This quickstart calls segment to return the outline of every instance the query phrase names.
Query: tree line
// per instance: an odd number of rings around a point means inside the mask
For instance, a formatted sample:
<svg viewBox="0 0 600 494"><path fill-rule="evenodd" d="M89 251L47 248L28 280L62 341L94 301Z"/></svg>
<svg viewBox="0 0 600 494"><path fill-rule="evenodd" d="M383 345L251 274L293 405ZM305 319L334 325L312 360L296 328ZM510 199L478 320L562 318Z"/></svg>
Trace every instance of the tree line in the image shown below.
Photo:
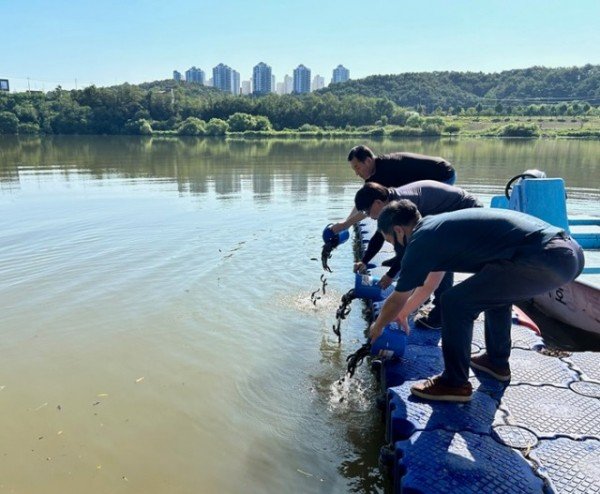
<svg viewBox="0 0 600 494"><path fill-rule="evenodd" d="M535 68L491 74L449 72L376 76L334 85L311 94L295 95L235 96L207 87L168 80L135 85L127 84L103 88L91 86L81 90L64 90L60 87L46 93L0 93L0 134L151 134L159 132L187 135L221 135L233 132L250 132L261 133L290 130L302 132L367 131L375 135L387 126L395 126L396 135L439 135L445 124L441 117L445 115L525 115L529 116L560 115L600 115L600 84L600 66L588 65L580 68L564 69ZM545 95L570 95L574 101L546 99L544 103L527 103Z"/></svg>
<svg viewBox="0 0 600 494"><path fill-rule="evenodd" d="M338 96L356 94L371 97L385 97L400 106L424 110L431 113L437 109L456 114L463 110L480 105L486 109L495 108L499 103L504 113L508 114L517 113L531 105L545 105L551 110L561 105L577 102L582 105L596 106L600 105L600 65L587 65L581 67L557 68L536 67L511 70L495 73L444 71L446 72L406 73L395 75L378 75L330 86L322 90L323 93L334 94Z"/></svg>

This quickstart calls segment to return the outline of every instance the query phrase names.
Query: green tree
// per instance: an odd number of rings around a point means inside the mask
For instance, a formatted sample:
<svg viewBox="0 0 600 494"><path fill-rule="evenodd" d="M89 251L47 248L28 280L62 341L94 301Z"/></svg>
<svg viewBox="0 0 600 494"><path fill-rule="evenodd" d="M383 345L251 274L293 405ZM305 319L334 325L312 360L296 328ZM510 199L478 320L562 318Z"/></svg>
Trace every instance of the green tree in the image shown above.
<svg viewBox="0 0 600 494"><path fill-rule="evenodd" d="M18 132L19 121L16 115L11 112L5 111L0 112L0 134L17 134Z"/></svg>
<svg viewBox="0 0 600 494"><path fill-rule="evenodd" d="M256 122L255 118L251 115L246 113L236 112L227 119L227 122L229 126L229 130L235 132L242 132L248 130L256 130Z"/></svg>
<svg viewBox="0 0 600 494"><path fill-rule="evenodd" d="M419 114L415 113L412 113L406 120L406 125L409 127L418 128L423 126L424 120Z"/></svg>
<svg viewBox="0 0 600 494"><path fill-rule="evenodd" d="M228 126L227 122L221 119L215 118L211 118L208 122L206 126L206 134L212 136L218 136L225 135L228 130Z"/></svg>
<svg viewBox="0 0 600 494"><path fill-rule="evenodd" d="M18 128L18 133L24 135L36 135L40 133L40 128L38 124L36 123L28 122L24 122L26 123L19 123Z"/></svg>
<svg viewBox="0 0 600 494"><path fill-rule="evenodd" d="M21 123L39 123L39 115L37 110L31 102L27 101L25 102L19 103L14 106L13 111Z"/></svg>
<svg viewBox="0 0 600 494"><path fill-rule="evenodd" d="M460 125L459 125L456 123L451 123L444 127L444 132L451 134L455 134L459 132L461 129Z"/></svg>
<svg viewBox="0 0 600 494"><path fill-rule="evenodd" d="M500 128L497 134L504 137L537 137L540 130L538 124L519 123L517 124L509 124Z"/></svg>
<svg viewBox="0 0 600 494"><path fill-rule="evenodd" d="M195 136L199 136L203 135L207 133L207 129L206 122L200 119L193 117L188 117L180 126L178 130L178 135Z"/></svg>
<svg viewBox="0 0 600 494"><path fill-rule="evenodd" d="M270 121L269 120L266 116L259 115L255 117L255 130L260 131L268 131L272 130L272 126Z"/></svg>

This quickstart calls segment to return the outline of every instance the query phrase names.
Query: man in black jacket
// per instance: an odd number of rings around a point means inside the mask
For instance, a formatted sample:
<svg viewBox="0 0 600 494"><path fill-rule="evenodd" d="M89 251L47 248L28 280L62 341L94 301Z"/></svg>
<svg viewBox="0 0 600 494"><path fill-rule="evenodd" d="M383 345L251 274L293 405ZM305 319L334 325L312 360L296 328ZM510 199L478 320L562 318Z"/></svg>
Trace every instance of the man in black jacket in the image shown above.
<svg viewBox="0 0 600 494"><path fill-rule="evenodd" d="M377 156L366 146L360 145L351 149L348 156L348 160L354 172L366 182L375 182L387 187L397 187L421 180L433 180L451 185L455 183L456 173L451 164L443 158L404 152L400 152ZM353 208L346 220L336 223L331 227L334 233L338 233L366 217Z"/></svg>
<svg viewBox="0 0 600 494"><path fill-rule="evenodd" d="M461 188L430 180L416 181L396 188L388 188L373 182L367 182L355 195L355 206L357 210L373 219L377 219L382 209L390 202L406 198L416 204L422 216L426 216L475 207L484 207L477 198ZM415 325L422 328L437 329L441 328L441 298L443 293L453 285L454 277L452 272L447 272L434 294L433 308L427 315L415 320ZM384 235L378 231L372 237L360 262L355 263L354 271L363 271L368 263L382 247L384 242ZM380 280L381 288L387 288L400 270L404 249L399 243L394 243L396 255L387 273Z"/></svg>

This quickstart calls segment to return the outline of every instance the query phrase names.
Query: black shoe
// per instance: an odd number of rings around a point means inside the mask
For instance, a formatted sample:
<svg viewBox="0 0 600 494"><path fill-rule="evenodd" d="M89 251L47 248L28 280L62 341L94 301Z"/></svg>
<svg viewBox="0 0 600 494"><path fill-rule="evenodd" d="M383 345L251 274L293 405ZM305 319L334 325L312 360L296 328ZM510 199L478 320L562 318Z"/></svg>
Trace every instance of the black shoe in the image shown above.
<svg viewBox="0 0 600 494"><path fill-rule="evenodd" d="M431 316L431 314L429 314L416 319L415 318L414 323L415 327L423 329L431 329L438 330L442 328L442 323L440 319Z"/></svg>

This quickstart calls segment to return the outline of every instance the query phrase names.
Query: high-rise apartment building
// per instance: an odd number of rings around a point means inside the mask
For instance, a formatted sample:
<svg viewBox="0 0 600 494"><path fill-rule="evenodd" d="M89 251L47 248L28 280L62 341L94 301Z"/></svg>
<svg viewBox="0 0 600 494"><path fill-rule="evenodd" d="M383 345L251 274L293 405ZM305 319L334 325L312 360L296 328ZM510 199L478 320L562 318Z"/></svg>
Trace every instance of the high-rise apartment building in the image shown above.
<svg viewBox="0 0 600 494"><path fill-rule="evenodd" d="M284 93L282 94L290 94L292 93L294 89L293 82L293 78L290 76L286 74L284 77L283 83L284 87Z"/></svg>
<svg viewBox="0 0 600 494"><path fill-rule="evenodd" d="M272 90L272 71L271 67L263 62L259 62L253 69L253 93L258 95L263 94L269 94Z"/></svg>
<svg viewBox="0 0 600 494"><path fill-rule="evenodd" d="M311 91L315 91L324 88L324 84L325 80L324 77L321 76L317 74L312 80Z"/></svg>
<svg viewBox="0 0 600 494"><path fill-rule="evenodd" d="M175 70L173 72L173 79L178 82L180 82L182 79L182 75L179 71Z"/></svg>
<svg viewBox="0 0 600 494"><path fill-rule="evenodd" d="M239 95L241 91L240 76L239 72L236 71L232 69L232 94L237 95Z"/></svg>
<svg viewBox="0 0 600 494"><path fill-rule="evenodd" d="M294 92L299 94L306 93L310 93L311 81L311 73L310 69L301 64L293 71L293 88Z"/></svg>
<svg viewBox="0 0 600 494"><path fill-rule="evenodd" d="M194 66L185 72L185 79L187 83L193 83L204 84L205 79L205 75L204 71Z"/></svg>
<svg viewBox="0 0 600 494"><path fill-rule="evenodd" d="M245 80L247 81L242 81L241 86L241 94L244 95L250 95L252 92L252 80Z"/></svg>
<svg viewBox="0 0 600 494"><path fill-rule="evenodd" d="M275 75L272 75L271 82L271 92L274 93L276 92L276 80Z"/></svg>
<svg viewBox="0 0 600 494"><path fill-rule="evenodd" d="M350 71L343 66L340 63L333 71L331 83L339 83L348 81L350 77L349 72Z"/></svg>
<svg viewBox="0 0 600 494"><path fill-rule="evenodd" d="M237 96L240 92L240 74L227 65L221 63L213 68L213 86L223 91L227 91Z"/></svg>

